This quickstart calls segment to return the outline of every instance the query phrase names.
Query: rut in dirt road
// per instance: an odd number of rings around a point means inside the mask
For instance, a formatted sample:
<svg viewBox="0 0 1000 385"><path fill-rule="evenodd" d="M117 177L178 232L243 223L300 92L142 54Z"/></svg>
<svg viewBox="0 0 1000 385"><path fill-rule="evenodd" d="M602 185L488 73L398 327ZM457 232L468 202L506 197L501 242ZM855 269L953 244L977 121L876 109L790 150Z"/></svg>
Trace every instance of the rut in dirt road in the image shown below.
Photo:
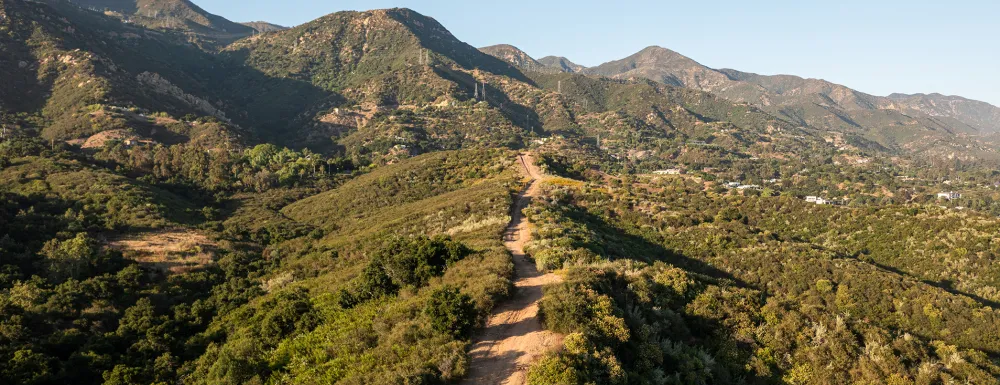
<svg viewBox="0 0 1000 385"><path fill-rule="evenodd" d="M504 244L513 256L516 278L514 295L494 310L484 330L480 331L470 352L470 372L463 384L493 384L516 385L525 384L528 367L543 354L561 345L562 335L544 330L538 317L538 304L542 296L542 286L561 281L559 275L539 273L533 261L525 255L524 246L530 238L530 228L522 212L538 194L540 188L538 184L542 176L530 155L520 155L518 160L530 181L527 187L518 195L511 213L512 218L504 236Z"/></svg>

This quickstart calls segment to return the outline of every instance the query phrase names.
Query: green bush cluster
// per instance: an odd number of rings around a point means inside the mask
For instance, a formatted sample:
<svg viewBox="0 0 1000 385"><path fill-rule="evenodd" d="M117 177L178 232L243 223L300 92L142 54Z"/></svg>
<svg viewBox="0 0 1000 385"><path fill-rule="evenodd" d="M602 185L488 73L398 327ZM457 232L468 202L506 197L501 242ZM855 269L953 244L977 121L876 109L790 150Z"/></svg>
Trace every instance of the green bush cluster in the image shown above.
<svg viewBox="0 0 1000 385"><path fill-rule="evenodd" d="M445 287L432 293L423 312L430 318L432 328L441 333L449 334L460 339L468 338L477 324L478 314L471 297L462 293L457 288Z"/></svg>
<svg viewBox="0 0 1000 385"><path fill-rule="evenodd" d="M466 246L447 237L439 236L432 238L423 236L414 238L394 238L387 241L378 249L374 251L374 255L364 270L353 291L342 290L340 296L341 307L349 308L355 306L359 303L390 295L395 295L401 288L408 287L420 288L427 285L431 279L442 275L447 268L468 255L470 251Z"/></svg>

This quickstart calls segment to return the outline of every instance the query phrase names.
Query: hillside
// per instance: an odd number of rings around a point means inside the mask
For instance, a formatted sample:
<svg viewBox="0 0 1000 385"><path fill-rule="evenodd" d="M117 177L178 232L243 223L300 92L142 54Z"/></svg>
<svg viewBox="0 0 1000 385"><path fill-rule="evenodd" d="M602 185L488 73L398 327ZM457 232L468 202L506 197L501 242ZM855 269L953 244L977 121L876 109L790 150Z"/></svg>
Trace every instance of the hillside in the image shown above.
<svg viewBox="0 0 1000 385"><path fill-rule="evenodd" d="M305 81L327 90L344 89L340 93L355 101L373 101L383 104L422 102L432 102L439 96L454 96L460 86L428 70L431 65L453 66L467 70L477 69L516 79L524 79L522 75L514 68L459 41L442 26L432 19L406 9L391 9L363 12L344 12L336 13L288 30L244 40L226 48L225 55L241 60L269 75ZM424 90L413 89L411 78L422 78L430 89Z"/></svg>
<svg viewBox="0 0 1000 385"><path fill-rule="evenodd" d="M541 64L550 67L558 68L564 72L569 72L578 73L583 71L585 67L574 63L565 57L547 56L537 60Z"/></svg>
<svg viewBox="0 0 1000 385"><path fill-rule="evenodd" d="M290 28L282 26L276 24L270 23L263 21L256 21L254 22L245 22L241 24L252 28L259 33L263 33L280 31L285 30Z"/></svg>
<svg viewBox="0 0 1000 385"><path fill-rule="evenodd" d="M142 135L159 124L159 132L174 130L162 125L190 115L188 122L200 117L216 119L229 126L229 130L248 139L259 136L268 137L277 129L307 108L309 104L324 100L330 93L308 86L270 77L152 30L129 24L63 3L45 4L12 0L1 3L8 17L1 22L8 33L0 37L7 55L0 59L0 70L13 84L0 92L0 106L10 114L22 117L21 125L27 127L37 125L43 137L60 140L84 139L103 130L121 129L138 131ZM258 98L256 93L246 92L248 87L257 87L285 101L280 105ZM159 113L169 119L157 120L151 117Z"/></svg>
<svg viewBox="0 0 1000 385"><path fill-rule="evenodd" d="M528 79L517 69L458 40L436 21L407 9L389 9L363 12L339 12L293 28L241 40L226 48L221 55L227 59L245 64L270 77L310 85L335 95L299 112L297 119L291 122L299 132L294 136L300 145L323 146L327 148L361 142L378 145L382 152L396 145L409 147L428 146L454 148L441 142L488 140L492 143L514 140L529 125L525 116L533 115L522 100L513 100L506 88L529 89ZM433 143L422 145L417 143L430 136L439 137ZM401 121L389 115L397 114L412 116ZM392 124L395 128L376 128L374 124ZM465 119L465 123L456 124L454 120L443 116ZM421 123L413 133L412 118ZM481 108L475 107L478 101L488 102ZM487 87L487 95L480 94L482 87ZM406 142L393 138L414 138ZM461 111L480 111L469 115ZM330 143L331 137L341 144ZM355 138L344 138L355 133Z"/></svg>
<svg viewBox="0 0 1000 385"><path fill-rule="evenodd" d="M1000 108L987 103L968 99L957 96L947 96L939 94L916 94L912 95L898 94L893 94L888 96L900 109L918 111L926 115L942 117L951 117L984 132L1000 132Z"/></svg>
<svg viewBox="0 0 1000 385"><path fill-rule="evenodd" d="M956 108L934 108L928 103L912 98L890 98L874 96L823 80L786 75L767 76L727 69L712 69L671 50L654 46L645 49L629 57L583 70L587 74L625 79L632 78L644 78L668 84L710 92L735 102L752 104L794 124L820 130L859 135L896 151L914 153L912 150L928 142L950 142L960 147L969 145L965 136L992 132L984 119L988 119L993 110L984 105L955 104ZM932 152L920 156L940 156L944 154Z"/></svg>
<svg viewBox="0 0 1000 385"><path fill-rule="evenodd" d="M525 71L549 73L558 72L562 72L562 69L552 66L544 64L536 60L526 53L518 48L507 44L501 44L479 48L482 52L497 58L514 66Z"/></svg>
<svg viewBox="0 0 1000 385"><path fill-rule="evenodd" d="M207 12L188 0L68 0L83 8L105 13L128 23L132 23L153 29L189 34L196 42L213 46L227 43L252 34L255 29L251 27L232 22L222 17Z"/></svg>

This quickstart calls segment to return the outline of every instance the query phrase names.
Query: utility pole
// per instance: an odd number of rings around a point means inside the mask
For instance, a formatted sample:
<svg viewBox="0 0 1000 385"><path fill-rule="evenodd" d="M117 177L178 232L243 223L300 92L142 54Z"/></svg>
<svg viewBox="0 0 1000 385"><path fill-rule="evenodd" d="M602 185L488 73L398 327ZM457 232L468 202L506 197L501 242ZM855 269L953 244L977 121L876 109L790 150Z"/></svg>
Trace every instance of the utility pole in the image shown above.
<svg viewBox="0 0 1000 385"><path fill-rule="evenodd" d="M557 82L557 92L560 93L561 93L561 80Z"/></svg>
<svg viewBox="0 0 1000 385"><path fill-rule="evenodd" d="M474 98L477 100L479 100L479 85L477 81L476 83L474 83L475 90L474 93Z"/></svg>

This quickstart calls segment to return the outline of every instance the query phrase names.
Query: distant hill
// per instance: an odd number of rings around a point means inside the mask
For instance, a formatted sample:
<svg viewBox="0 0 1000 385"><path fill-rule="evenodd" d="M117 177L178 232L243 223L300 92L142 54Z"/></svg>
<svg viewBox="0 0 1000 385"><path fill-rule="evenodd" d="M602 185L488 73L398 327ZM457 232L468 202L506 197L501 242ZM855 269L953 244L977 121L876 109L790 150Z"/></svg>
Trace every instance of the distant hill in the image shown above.
<svg viewBox="0 0 1000 385"><path fill-rule="evenodd" d="M504 44L490 46L479 48L482 52L495 57L524 70L535 71L546 71L550 69L537 61L529 55L515 46Z"/></svg>
<svg viewBox="0 0 1000 385"><path fill-rule="evenodd" d="M917 94L909 95L896 93L888 96L899 108L918 111L932 116L953 117L980 130L990 132L1000 132L1000 108L985 102L967 99L959 96L947 96L939 94Z"/></svg>
<svg viewBox="0 0 1000 385"><path fill-rule="evenodd" d="M387 81L391 78L414 79L410 76L426 76L440 79L439 75L425 71L429 64L450 64L466 69L475 69L513 78L526 79L517 69L458 40L435 20L407 9L389 9L363 12L339 12L293 28L270 34L240 41L225 49L225 55L240 60L270 75L304 80L326 89L347 89L344 94L365 93L359 100L369 97L380 98L380 102L410 102L420 94L427 97L438 96L418 89L450 87L437 81L426 84L403 82L392 83L391 93L378 93L376 82ZM365 84L373 85L377 89L355 88Z"/></svg>
<svg viewBox="0 0 1000 385"><path fill-rule="evenodd" d="M621 79L644 78L667 84L710 92L735 102L752 104L797 125L827 131L861 135L886 147L901 150L926 147L937 141L965 143L965 135L978 135L995 132L1000 128L1000 119L996 118L996 108L985 103L938 97L903 96L879 97L820 79L809 79L788 75L767 76L727 69L712 69L669 49L653 46L628 57L583 70L585 74Z"/></svg>
<svg viewBox="0 0 1000 385"><path fill-rule="evenodd" d="M735 101L770 106L796 104L804 102L826 103L836 107L845 109L874 108L878 107L878 101L876 97L858 92L843 86L816 79L805 79L789 75L765 76L725 69L721 70L712 69L674 51L662 47L652 46L626 58L610 62L583 70L588 74L618 78L641 77L668 84L712 92Z"/></svg>
<svg viewBox="0 0 1000 385"><path fill-rule="evenodd" d="M539 60L533 58L525 52L514 46L506 44L501 44L480 48L480 51L495 57L523 70L527 71L545 73L554 73L565 72L576 73L581 72L584 68L562 57L549 56Z"/></svg>
<svg viewBox="0 0 1000 385"><path fill-rule="evenodd" d="M433 148L452 148L467 140L483 140L491 143L516 137L515 132L527 129L533 120L537 126L538 118L522 101L514 100L506 88L530 90L530 79L517 68L460 41L435 20L408 9L384 9L361 12L338 12L296 27L240 40L223 50L222 56L274 78L291 80L333 93L337 96L300 113L293 127L301 132L288 135L304 143L329 143L332 136L352 149L392 142L411 151ZM379 111L389 111L399 108L422 108L426 106L455 107L456 119L469 121L461 124L428 117L427 125L414 125L425 117L420 111L415 112L411 124L400 125L388 120L376 119ZM483 83L490 83L486 94L482 93ZM485 112L486 116L474 114L473 110ZM484 106L474 106L479 101L487 101Z"/></svg>
<svg viewBox="0 0 1000 385"><path fill-rule="evenodd" d="M288 29L290 28L271 23L262 21L255 21L253 22L245 22L241 24L252 28L260 33L274 32Z"/></svg>
<svg viewBox="0 0 1000 385"><path fill-rule="evenodd" d="M164 127L150 126L140 114L160 112L176 117L188 115L214 118L233 126L243 126L257 133L267 133L274 121L286 123L302 109L303 100L313 103L324 99L329 93L304 85L266 77L258 72L177 40L172 36L82 9L65 2L40 3L19 1L3 1L4 18L0 22L0 45L8 48L0 59L0 76L6 86L0 89L0 111L33 117L43 136L49 139L70 140L86 138L104 130L132 130L165 133ZM268 94L285 100L280 108L246 91L251 86L266 89Z"/></svg>
<svg viewBox="0 0 1000 385"><path fill-rule="evenodd" d="M240 38L251 35L254 31L252 27L233 22L222 17L208 12L188 0L68 0L84 8L107 13L128 22L137 24L154 29L182 32L206 40L205 44L212 45L225 44Z"/></svg>
<svg viewBox="0 0 1000 385"><path fill-rule="evenodd" d="M583 71L586 67L576 64L564 57L551 56L547 56L537 60L540 64L550 67L558 68L564 72L569 72L578 73Z"/></svg>
<svg viewBox="0 0 1000 385"><path fill-rule="evenodd" d="M825 81L787 76L764 76L732 70L715 70L670 50L653 46L625 59L586 69L558 56L539 61L509 44L477 49L457 39L436 20L405 8L335 13L299 26L241 39L214 53L193 49L164 34L133 24L115 22L103 15L53 3L49 16L22 17L23 21L36 23L58 51L43 52L26 44L30 36L27 24L18 24L10 47L18 47L1 68L15 86L0 93L9 110L41 113L46 120L44 136L76 141L117 125L96 124L83 112L104 105L166 112L173 115L215 116L267 141L326 150L339 148L350 154L408 154L463 147L474 143L494 145L524 140L524 133L603 136L603 144L612 143L611 135L623 137L616 146L637 148L632 133L700 142L710 140L702 126L712 126L726 136L737 131L725 150L747 156L764 154L749 137L778 142L797 128L813 130L807 146L790 143L781 150L789 156L806 147L816 147L813 138L856 137L859 148L949 156L972 143L966 138L988 128L988 109L967 108L981 120L967 124L945 111L919 112L929 107L913 102L873 96ZM40 68L61 54L80 58L54 72ZM90 76L81 88L63 87L72 77ZM39 73L62 73L48 84L36 84ZM689 93L647 84L648 80L697 92ZM120 11L139 12L141 3L134 9L120 3ZM65 23L73 24L74 32L67 33ZM253 23L263 30L272 26ZM722 121L735 126L723 129Z"/></svg>

